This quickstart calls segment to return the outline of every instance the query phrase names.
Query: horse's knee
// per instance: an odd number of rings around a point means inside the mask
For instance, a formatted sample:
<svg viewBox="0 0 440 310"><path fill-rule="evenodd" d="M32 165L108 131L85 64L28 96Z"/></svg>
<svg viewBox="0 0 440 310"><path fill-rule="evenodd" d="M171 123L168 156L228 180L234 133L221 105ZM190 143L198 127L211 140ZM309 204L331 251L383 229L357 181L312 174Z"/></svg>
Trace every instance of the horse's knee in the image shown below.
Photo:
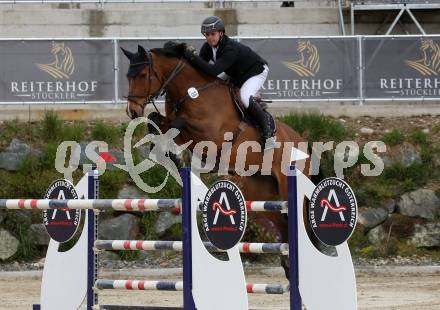
<svg viewBox="0 0 440 310"><path fill-rule="evenodd" d="M147 118L150 122L147 123L148 132L153 134L157 134L159 133L157 129L157 127L160 129L162 129L164 125L164 123L165 117L160 114L161 113L155 112L151 112L147 117ZM153 123L157 126L155 126L151 123Z"/></svg>

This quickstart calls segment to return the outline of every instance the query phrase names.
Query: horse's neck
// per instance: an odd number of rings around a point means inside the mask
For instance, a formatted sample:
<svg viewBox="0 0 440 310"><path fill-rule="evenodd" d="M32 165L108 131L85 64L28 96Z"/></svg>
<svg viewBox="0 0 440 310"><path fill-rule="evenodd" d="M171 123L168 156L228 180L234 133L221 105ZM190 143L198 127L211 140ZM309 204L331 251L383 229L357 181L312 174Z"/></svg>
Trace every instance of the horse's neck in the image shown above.
<svg viewBox="0 0 440 310"><path fill-rule="evenodd" d="M175 111L175 105L184 98L188 98L182 104L180 108L180 113L184 114L185 118L196 126L216 126L219 131L222 128L228 128L228 130L233 130L238 126L240 119L238 112L235 108L226 85L217 84L203 90L199 91L199 96L193 104L187 96L188 89L192 87L200 88L216 80L199 72L190 65L186 63L182 71L173 79L168 88L166 107L167 113ZM168 77L177 64L178 59L172 64L167 66L166 73ZM218 96L221 91L223 96ZM220 86L224 91L219 90ZM175 118L177 115L173 115Z"/></svg>

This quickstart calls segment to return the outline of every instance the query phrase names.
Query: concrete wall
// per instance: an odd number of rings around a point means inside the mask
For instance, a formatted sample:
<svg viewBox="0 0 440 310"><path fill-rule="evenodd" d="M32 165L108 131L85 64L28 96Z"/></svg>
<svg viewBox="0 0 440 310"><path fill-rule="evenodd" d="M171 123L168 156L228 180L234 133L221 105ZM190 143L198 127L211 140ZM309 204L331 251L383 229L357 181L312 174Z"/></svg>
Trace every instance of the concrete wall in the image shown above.
<svg viewBox="0 0 440 310"><path fill-rule="evenodd" d="M218 15L224 18L228 26L227 30L230 35L259 35L263 36L276 35L340 35L338 12L335 1L314 0L312 1L295 1L295 8L280 8L281 2L235 3L226 3L224 8L219 3L114 4L107 4L103 7L93 4L52 4L48 5L34 4L0 5L0 37L82 37L143 36L199 36L199 24L207 15ZM379 12L360 12L356 14L356 34L376 34L377 30L386 31L386 24L381 28L383 21L390 15L391 21L396 12L385 11ZM414 13L429 33L440 33L440 11L421 11ZM408 17L402 19L403 28L399 23L396 27L395 34L404 33L405 29L412 33L419 33ZM347 32L350 32L350 15L347 8L344 14Z"/></svg>
<svg viewBox="0 0 440 310"><path fill-rule="evenodd" d="M440 105L432 103L417 104L397 103L390 103L378 105L366 104L361 106L357 103L353 104L327 103L299 103L274 103L270 104L269 111L277 116L284 115L291 113L316 113L336 117L359 117L363 116L378 117L404 117L426 115L440 115ZM129 120L125 112L125 105L106 104L92 105L46 105L35 104L31 105L9 105L1 106L0 121L38 121L43 119L44 115L47 110L55 110L61 120L107 120L125 122ZM148 105L145 111L145 115L154 111L152 106ZM163 115L164 113L164 105L161 104L157 106Z"/></svg>

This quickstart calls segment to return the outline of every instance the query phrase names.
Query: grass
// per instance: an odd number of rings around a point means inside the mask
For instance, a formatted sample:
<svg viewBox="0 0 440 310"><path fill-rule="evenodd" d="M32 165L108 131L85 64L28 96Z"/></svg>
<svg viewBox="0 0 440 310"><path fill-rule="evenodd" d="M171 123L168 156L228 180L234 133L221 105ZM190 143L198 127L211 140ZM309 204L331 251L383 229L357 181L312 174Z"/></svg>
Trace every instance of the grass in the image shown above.
<svg viewBox="0 0 440 310"><path fill-rule="evenodd" d="M58 141L62 126L62 122L60 121L56 112L52 110L49 110L45 112L42 124L42 136L45 142L54 142Z"/></svg>
<svg viewBox="0 0 440 310"><path fill-rule="evenodd" d="M335 141L335 143L345 140L352 140L354 136L353 132L347 129L338 121L330 117L319 114L309 113L303 114L291 114L279 118L279 120L290 126L302 135L306 137L308 141Z"/></svg>
<svg viewBox="0 0 440 310"><path fill-rule="evenodd" d="M64 126L61 131L60 134L60 140L63 141L75 141L79 143L80 142L85 138L86 129L84 125L80 123L73 123L72 125Z"/></svg>
<svg viewBox="0 0 440 310"><path fill-rule="evenodd" d="M396 129L394 129L390 132L385 134L383 138L383 141L389 146L395 146L400 144L403 143L404 139L404 137L400 130Z"/></svg>
<svg viewBox="0 0 440 310"><path fill-rule="evenodd" d="M117 127L112 125L108 125L104 122L102 121L98 121L91 131L91 136L93 140L97 140L106 142L110 145L114 145L122 135L121 133L121 129Z"/></svg>
<svg viewBox="0 0 440 310"><path fill-rule="evenodd" d="M410 142L416 145L427 145L428 143L428 135L421 130L419 129L414 129L410 134L409 138Z"/></svg>

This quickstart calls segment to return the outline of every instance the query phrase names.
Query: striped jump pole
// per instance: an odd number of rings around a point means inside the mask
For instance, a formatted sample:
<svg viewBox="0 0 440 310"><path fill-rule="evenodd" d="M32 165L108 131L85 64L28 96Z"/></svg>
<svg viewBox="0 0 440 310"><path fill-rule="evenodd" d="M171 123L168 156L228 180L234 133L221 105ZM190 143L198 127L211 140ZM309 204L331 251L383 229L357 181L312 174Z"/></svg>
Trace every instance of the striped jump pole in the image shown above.
<svg viewBox="0 0 440 310"><path fill-rule="evenodd" d="M120 280L98 279L95 284L95 288L99 290L146 290L169 291L183 291L184 289L183 281L159 281L137 280ZM246 286L247 292L251 294L283 294L289 292L289 285L279 284L267 284L247 283Z"/></svg>
<svg viewBox="0 0 440 310"><path fill-rule="evenodd" d="M0 209L22 209L37 210L60 209L64 210L79 209L88 210L86 209L105 210L128 211L144 212L149 211L172 211L180 213L182 209L182 203L181 199L68 199L64 200L50 199L0 199ZM257 212L288 212L287 201L246 201L246 207L248 211Z"/></svg>
<svg viewBox="0 0 440 310"><path fill-rule="evenodd" d="M184 244L180 241L155 241L133 240L97 240L94 245L97 250L121 250L144 251L156 251L167 250L181 252ZM255 254L271 253L284 255L288 255L289 247L288 243L239 243L238 248L241 253L257 253ZM212 252L223 252L223 250L216 248L211 242L204 242L205 247Z"/></svg>
<svg viewBox="0 0 440 310"><path fill-rule="evenodd" d="M246 201L246 208L248 212L278 212L287 213L288 209L288 202L286 201ZM199 209L201 210L203 206L203 205L202 201L199 205Z"/></svg>
<svg viewBox="0 0 440 310"><path fill-rule="evenodd" d="M69 199L65 200L47 199L0 199L0 209L26 209L37 210L60 209L64 210L75 209L113 210L122 211L137 211L141 212L150 211L173 211L181 209L181 199Z"/></svg>

